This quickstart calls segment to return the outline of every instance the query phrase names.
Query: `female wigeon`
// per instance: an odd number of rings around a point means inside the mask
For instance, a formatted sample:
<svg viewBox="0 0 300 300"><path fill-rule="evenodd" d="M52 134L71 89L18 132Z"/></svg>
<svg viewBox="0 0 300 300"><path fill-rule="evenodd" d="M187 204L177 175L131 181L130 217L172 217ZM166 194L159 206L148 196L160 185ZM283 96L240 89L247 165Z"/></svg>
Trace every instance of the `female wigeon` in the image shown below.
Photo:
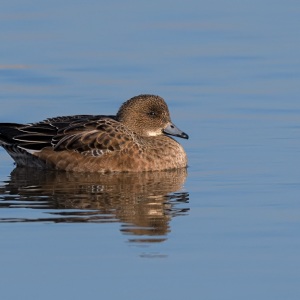
<svg viewBox="0 0 300 300"><path fill-rule="evenodd" d="M177 128L171 121L168 107L163 98L153 95L139 95L125 102L120 108L116 116L94 115L80 115L51 118L37 123L28 124L0 123L0 144L10 155L15 161L18 166L36 167L46 169L53 169L78 172L125 172L154 171L187 167L187 156L182 146L169 135L188 139L188 135Z"/></svg>

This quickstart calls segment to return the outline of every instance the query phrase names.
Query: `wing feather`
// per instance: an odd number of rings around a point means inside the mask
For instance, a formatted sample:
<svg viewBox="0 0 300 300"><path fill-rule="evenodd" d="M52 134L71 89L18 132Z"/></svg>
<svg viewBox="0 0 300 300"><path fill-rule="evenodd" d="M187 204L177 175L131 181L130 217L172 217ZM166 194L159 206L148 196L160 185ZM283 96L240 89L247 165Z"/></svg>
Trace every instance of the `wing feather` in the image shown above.
<svg viewBox="0 0 300 300"><path fill-rule="evenodd" d="M72 125L68 127L55 137L55 145L54 150L58 151L67 150L73 150L81 153L85 155L97 156L114 151L118 151L122 149L125 141L134 143L134 134L127 129L121 124L113 119L103 118L103 119L80 125L81 124ZM133 138L130 138L131 134Z"/></svg>
<svg viewBox="0 0 300 300"><path fill-rule="evenodd" d="M129 130L112 116L92 115L94 116L82 115L69 116L47 119L41 122L26 125L9 123L2 123L0 129L0 139L7 144L18 146L25 150L39 151L46 147L52 147L54 151L61 151L66 150L79 152L84 155L99 156L109 152L118 151L126 146L135 144L136 135Z"/></svg>

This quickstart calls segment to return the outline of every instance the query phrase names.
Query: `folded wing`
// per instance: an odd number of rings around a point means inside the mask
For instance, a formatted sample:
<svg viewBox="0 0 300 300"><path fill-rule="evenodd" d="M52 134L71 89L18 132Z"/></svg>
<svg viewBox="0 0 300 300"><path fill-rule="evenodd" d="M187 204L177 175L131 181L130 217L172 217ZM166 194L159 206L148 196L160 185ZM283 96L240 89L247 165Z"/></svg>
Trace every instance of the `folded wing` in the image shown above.
<svg viewBox="0 0 300 300"><path fill-rule="evenodd" d="M66 150L79 152L84 155L98 156L108 152L117 151L121 150L123 145L131 139L134 144L135 134L127 130L122 124L115 120L115 116L93 116L81 115L75 116L59 117L50 119L37 123L25 125L10 123L4 123L0 124L0 144L17 146L30 152L35 151L40 151L46 147L52 147L54 151L61 151Z"/></svg>

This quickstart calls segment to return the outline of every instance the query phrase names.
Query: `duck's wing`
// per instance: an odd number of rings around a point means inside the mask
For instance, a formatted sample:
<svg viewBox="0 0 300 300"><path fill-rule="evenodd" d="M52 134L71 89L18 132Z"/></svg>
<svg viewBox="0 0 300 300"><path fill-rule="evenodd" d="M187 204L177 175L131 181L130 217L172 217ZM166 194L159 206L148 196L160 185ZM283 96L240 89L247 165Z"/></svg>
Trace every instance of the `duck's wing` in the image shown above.
<svg viewBox="0 0 300 300"><path fill-rule="evenodd" d="M29 124L5 123L0 123L0 145L5 145L16 146L28 151L39 151L46 147L52 147L56 150L61 150L70 143L68 142L74 134L78 135L81 130L83 135L90 131L95 130L97 126L97 121L108 119L114 121L115 117L113 116L89 115L77 115L75 116L67 116L52 118L36 123Z"/></svg>
<svg viewBox="0 0 300 300"><path fill-rule="evenodd" d="M109 117L103 117L96 120L90 120L87 122L75 122L69 125L68 127L60 129L57 134L51 141L55 151L70 150L76 151L83 155L92 156L99 156L109 152L119 151L125 147L131 147L135 142L135 134L126 128L124 125L113 118Z"/></svg>
<svg viewBox="0 0 300 300"><path fill-rule="evenodd" d="M51 146L51 142L52 138L56 135L57 128L46 123L41 122L34 124L28 124L4 123L0 123L0 145L16 146L22 148L26 150L40 150L45 147Z"/></svg>

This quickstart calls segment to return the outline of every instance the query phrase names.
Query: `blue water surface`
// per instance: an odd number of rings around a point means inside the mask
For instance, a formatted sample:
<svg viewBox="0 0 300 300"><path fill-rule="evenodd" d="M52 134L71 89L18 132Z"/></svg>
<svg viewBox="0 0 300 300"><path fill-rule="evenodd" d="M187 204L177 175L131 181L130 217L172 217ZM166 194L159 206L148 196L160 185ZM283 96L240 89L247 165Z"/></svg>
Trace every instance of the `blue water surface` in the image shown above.
<svg viewBox="0 0 300 300"><path fill-rule="evenodd" d="M190 136L190 140L179 140L190 158L187 173L168 173L157 176L98 178L87 178L14 170L13 160L0 148L0 297L7 300L24 299L214 299L300 299L300 201L300 118L300 34L300 1L243 0L135 1L60 1L12 0L1 5L0 18L0 121L26 123L60 115L83 114L114 114L125 100L142 93L159 94L168 102L173 122Z"/></svg>

